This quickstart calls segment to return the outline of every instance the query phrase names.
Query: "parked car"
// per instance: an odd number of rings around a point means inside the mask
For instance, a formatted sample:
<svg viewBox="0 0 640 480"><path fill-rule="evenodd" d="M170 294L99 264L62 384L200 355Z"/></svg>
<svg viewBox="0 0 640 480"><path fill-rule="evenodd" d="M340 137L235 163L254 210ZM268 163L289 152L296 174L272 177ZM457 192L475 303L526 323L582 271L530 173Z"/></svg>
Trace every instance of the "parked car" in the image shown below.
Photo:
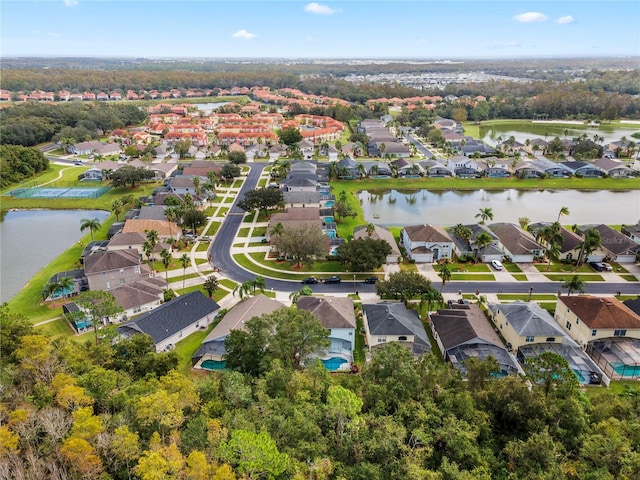
<svg viewBox="0 0 640 480"><path fill-rule="evenodd" d="M366 284L374 284L378 282L379 280L379 278L375 276L373 276L365 279L364 282Z"/></svg>
<svg viewBox="0 0 640 480"><path fill-rule="evenodd" d="M341 281L340 277L336 276L329 276L331 277L327 277L324 281L324 283L329 284L337 284L341 283Z"/></svg>
<svg viewBox="0 0 640 480"><path fill-rule="evenodd" d="M81 166L83 165L83 162L80 160L75 160L74 163L74 165Z"/></svg>
<svg viewBox="0 0 640 480"><path fill-rule="evenodd" d="M317 284L318 282L318 280L314 277L309 277L304 279L300 282L303 284Z"/></svg>
<svg viewBox="0 0 640 480"><path fill-rule="evenodd" d="M613 270L611 266L611 265L608 264L603 262L590 262L589 265L595 270L599 272L606 271L611 271Z"/></svg>
<svg viewBox="0 0 640 480"><path fill-rule="evenodd" d="M493 260L489 263L491 263L491 265L495 270L499 271L503 269L503 265L500 261L496 260Z"/></svg>

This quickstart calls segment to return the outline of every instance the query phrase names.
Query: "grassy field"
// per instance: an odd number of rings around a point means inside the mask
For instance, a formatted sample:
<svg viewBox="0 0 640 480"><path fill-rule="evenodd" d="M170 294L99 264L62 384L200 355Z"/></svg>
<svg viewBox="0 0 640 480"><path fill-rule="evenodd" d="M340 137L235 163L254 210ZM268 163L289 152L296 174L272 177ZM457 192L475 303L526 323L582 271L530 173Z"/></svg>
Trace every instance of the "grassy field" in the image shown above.
<svg viewBox="0 0 640 480"><path fill-rule="evenodd" d="M190 373L191 369L191 358L200 346L202 342L213 329L218 322L214 322L213 324L209 325L207 329L196 331L184 339L176 343L175 350L179 360L177 370L186 375Z"/></svg>

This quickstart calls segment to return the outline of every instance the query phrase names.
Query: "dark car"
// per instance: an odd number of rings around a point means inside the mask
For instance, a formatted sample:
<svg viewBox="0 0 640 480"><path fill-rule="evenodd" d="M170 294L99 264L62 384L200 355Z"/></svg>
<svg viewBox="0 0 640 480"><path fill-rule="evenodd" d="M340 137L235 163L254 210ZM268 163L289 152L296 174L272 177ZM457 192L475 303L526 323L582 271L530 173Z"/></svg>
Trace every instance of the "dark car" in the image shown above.
<svg viewBox="0 0 640 480"><path fill-rule="evenodd" d="M589 265L595 270L599 272L606 271L610 269L611 267L607 264L600 262L590 262Z"/></svg>
<svg viewBox="0 0 640 480"><path fill-rule="evenodd" d="M373 276L365 279L364 282L366 284L374 284L378 282L379 280L379 278L375 276Z"/></svg>
<svg viewBox="0 0 640 480"><path fill-rule="evenodd" d="M341 281L340 277L336 276L329 276L331 277L327 277L324 281L324 283L329 284L339 284Z"/></svg>
<svg viewBox="0 0 640 480"><path fill-rule="evenodd" d="M301 283L304 284L317 284L318 282L318 280L314 277L310 277L303 279Z"/></svg>

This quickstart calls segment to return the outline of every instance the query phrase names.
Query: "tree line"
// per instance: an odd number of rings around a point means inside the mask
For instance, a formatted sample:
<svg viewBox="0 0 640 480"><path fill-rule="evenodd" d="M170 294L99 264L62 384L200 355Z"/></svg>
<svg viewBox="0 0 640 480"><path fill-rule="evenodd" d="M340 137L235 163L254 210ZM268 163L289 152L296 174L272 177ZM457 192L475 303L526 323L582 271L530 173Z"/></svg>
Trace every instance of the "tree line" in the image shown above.
<svg viewBox="0 0 640 480"><path fill-rule="evenodd" d="M42 153L38 149L20 146L8 145L0 145L0 186L5 187L14 183L20 183L38 174L47 170L49 166L49 162Z"/></svg>

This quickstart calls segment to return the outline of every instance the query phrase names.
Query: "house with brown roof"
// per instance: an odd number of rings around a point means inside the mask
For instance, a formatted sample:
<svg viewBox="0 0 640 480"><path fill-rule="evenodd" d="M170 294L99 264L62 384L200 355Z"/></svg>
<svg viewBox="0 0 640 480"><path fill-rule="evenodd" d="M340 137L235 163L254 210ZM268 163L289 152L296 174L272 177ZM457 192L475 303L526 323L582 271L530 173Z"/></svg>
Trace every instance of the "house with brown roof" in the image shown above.
<svg viewBox="0 0 640 480"><path fill-rule="evenodd" d="M510 260L515 263L532 263L536 257L543 257L546 250L542 245L535 241L535 238L530 233L525 231L520 227L510 223L496 223L489 226L490 230L498 237L499 241L498 246Z"/></svg>
<svg viewBox="0 0 640 480"><path fill-rule="evenodd" d="M594 254L591 255L588 260L598 262L607 258L612 261L619 263L634 263L640 251L640 246L630 238L622 233L615 230L605 224L601 224L593 227L597 231L599 232L602 240L601 245Z"/></svg>
<svg viewBox="0 0 640 480"><path fill-rule="evenodd" d="M179 239L181 235L181 230L175 222L149 219L127 219L122 231L124 233L137 232L146 236L146 232L152 230L156 231L160 240L165 241L170 238L173 239Z"/></svg>
<svg viewBox="0 0 640 480"><path fill-rule="evenodd" d="M513 357L508 351L498 335L477 304L453 304L450 308L440 310L436 313L430 314L431 320L430 324L433 335L444 359L463 372L467 371L463 362L470 358L476 358L482 361L492 355L498 362L504 375L513 374L522 371Z"/></svg>
<svg viewBox="0 0 640 480"><path fill-rule="evenodd" d="M431 263L443 259L452 257L453 247L453 241L448 233L441 226L427 225L406 226L402 231L401 238L408 257L417 263Z"/></svg>
<svg viewBox="0 0 640 480"><path fill-rule="evenodd" d="M137 250L118 250L116 251L97 252L84 257L84 270L90 290L109 290L118 286L134 283L149 277L149 270L147 266L142 264Z"/></svg>
<svg viewBox="0 0 640 480"><path fill-rule="evenodd" d="M200 347L192 357L193 368L209 370L217 370L224 369L226 366L224 358L226 353L225 342L232 330L244 330L244 324L253 318L272 313L277 310L286 307L280 302L261 294L255 296L246 298L237 303L230 311L226 313L220 321L203 341Z"/></svg>
<svg viewBox="0 0 640 480"><path fill-rule="evenodd" d="M353 238L355 239L370 238L376 240L382 240L389 244L391 248L391 253L386 258L385 262L393 264L399 263L401 256L400 250L391 232L387 229L376 224L370 236L367 230L367 225L362 225L354 228Z"/></svg>
<svg viewBox="0 0 640 480"><path fill-rule="evenodd" d="M329 371L350 369L353 359L353 350L355 346L356 324L353 301L349 297L315 296L301 296L297 303L297 309L310 311L329 332L330 345L327 351L318 353L314 357L319 358Z"/></svg>
<svg viewBox="0 0 640 480"><path fill-rule="evenodd" d="M114 296L116 303L122 307L124 312L124 318L126 319L150 310L158 306L162 303L163 295L163 289L158 289L160 293L153 294L137 287L138 282L131 285L122 285L108 291Z"/></svg>
<svg viewBox="0 0 640 480"><path fill-rule="evenodd" d="M320 207L290 207L285 210L285 212L272 215L269 221L267 232L267 238L269 238L269 233L273 227L279 223L285 226L288 225L295 225L304 224L317 225L321 230L322 226L322 220L320 217Z"/></svg>
<svg viewBox="0 0 640 480"><path fill-rule="evenodd" d="M556 304L555 319L566 332L584 348L609 379L640 379L640 316L614 297L576 296L560 296Z"/></svg>

